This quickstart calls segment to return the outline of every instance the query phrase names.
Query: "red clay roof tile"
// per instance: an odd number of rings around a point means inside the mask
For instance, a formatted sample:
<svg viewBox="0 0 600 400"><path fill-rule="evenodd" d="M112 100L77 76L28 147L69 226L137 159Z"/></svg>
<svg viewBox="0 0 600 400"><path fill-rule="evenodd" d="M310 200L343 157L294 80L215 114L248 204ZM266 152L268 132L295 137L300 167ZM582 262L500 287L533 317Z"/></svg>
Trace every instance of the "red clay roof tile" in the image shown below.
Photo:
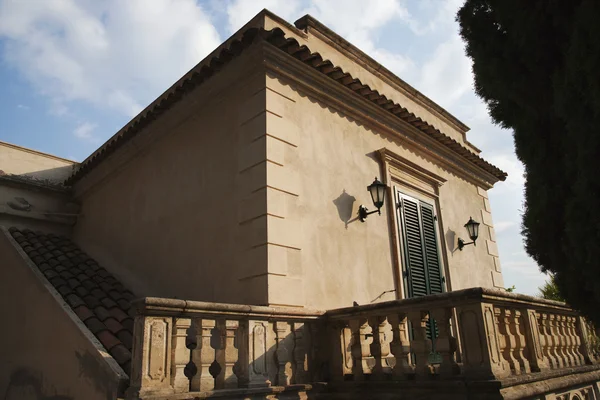
<svg viewBox="0 0 600 400"><path fill-rule="evenodd" d="M72 242L64 237L14 228L8 229L15 240L24 250L45 276L51 276L48 280L71 307L78 317L97 338L127 373L129 373L132 344L133 320L130 316L135 314L129 302L135 296L127 290L112 275L84 253ZM115 302L108 294L114 290L113 296L118 295L119 302Z"/></svg>

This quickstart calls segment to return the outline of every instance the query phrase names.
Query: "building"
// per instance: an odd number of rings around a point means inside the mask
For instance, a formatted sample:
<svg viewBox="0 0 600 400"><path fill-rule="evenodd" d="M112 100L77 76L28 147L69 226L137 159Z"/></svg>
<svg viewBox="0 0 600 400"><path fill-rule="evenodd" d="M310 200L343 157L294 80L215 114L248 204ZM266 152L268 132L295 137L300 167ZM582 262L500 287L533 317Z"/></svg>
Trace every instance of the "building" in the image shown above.
<svg viewBox="0 0 600 400"><path fill-rule="evenodd" d="M292 25L264 10L164 93L83 162L76 163L6 144L0 144L0 184L3 273L3 315L12 328L4 331L5 361L0 381L8 399L23 398L23 393L35 393L33 398L90 399L101 398L186 399L207 397L255 398L413 398L417 396L459 398L598 398L600 375L583 319L563 304L504 292L487 191L507 174L479 157L479 150L467 141L467 126L313 18L307 15ZM375 176L386 185L382 212L359 219L361 204L375 211L368 188ZM476 244L460 249L459 244L470 240L465 225L472 218L480 224Z"/></svg>

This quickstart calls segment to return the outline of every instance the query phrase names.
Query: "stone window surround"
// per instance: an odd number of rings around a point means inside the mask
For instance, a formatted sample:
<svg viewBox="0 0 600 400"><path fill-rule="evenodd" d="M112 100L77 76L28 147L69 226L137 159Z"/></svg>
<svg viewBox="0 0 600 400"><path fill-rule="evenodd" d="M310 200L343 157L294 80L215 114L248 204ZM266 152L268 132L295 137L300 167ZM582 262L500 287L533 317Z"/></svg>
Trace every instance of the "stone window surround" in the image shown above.
<svg viewBox="0 0 600 400"><path fill-rule="evenodd" d="M387 203L389 223L393 245L392 253L392 259L396 292L396 299L406 298L403 282L402 269L403 256L401 239L399 235L400 229L396 211L396 191L433 205L437 217L438 243L445 282L446 290L451 292L451 277L449 273L445 239L439 232L443 232L443 223L440 211L439 196L439 187L445 183L446 179L433 173L386 148L382 148L378 151L382 167L382 175L383 183L388 184Z"/></svg>

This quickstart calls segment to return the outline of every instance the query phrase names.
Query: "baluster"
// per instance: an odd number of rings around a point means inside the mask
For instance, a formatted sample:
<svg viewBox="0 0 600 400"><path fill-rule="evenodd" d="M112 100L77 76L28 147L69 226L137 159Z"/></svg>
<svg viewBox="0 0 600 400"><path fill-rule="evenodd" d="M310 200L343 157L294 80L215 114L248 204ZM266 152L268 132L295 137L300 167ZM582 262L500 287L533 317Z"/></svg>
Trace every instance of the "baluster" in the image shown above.
<svg viewBox="0 0 600 400"><path fill-rule="evenodd" d="M368 322L372 330L372 342L370 345L370 353L374 360L374 365L372 369L372 375L373 379L379 380L383 379L382 348L383 337L384 335L383 328L385 324L385 317L370 317Z"/></svg>
<svg viewBox="0 0 600 400"><path fill-rule="evenodd" d="M548 317L548 322L552 340L553 347L552 345L553 354L557 360L558 368L562 368L565 366L564 362L564 358L561 352L561 347L560 338L558 335L556 323L556 315L550 313Z"/></svg>
<svg viewBox="0 0 600 400"><path fill-rule="evenodd" d="M234 320L218 320L218 327L221 347L216 353L216 358L221 368L220 372L216 379L217 379L217 388L238 388L238 378L234 372L234 368L235 364L238 360L238 350L235 346L236 336L239 326L239 322Z"/></svg>
<svg viewBox="0 0 600 400"><path fill-rule="evenodd" d="M550 364L551 369L555 369L559 366L553 349L553 340L549 324L548 315L544 313L540 313L539 322L540 331L543 332L544 342L543 351Z"/></svg>
<svg viewBox="0 0 600 400"><path fill-rule="evenodd" d="M583 357L579 354L578 354L576 333L574 329L573 318L569 316L565 316L565 332L568 338L568 350L571 355L573 359L573 365L576 366L582 365Z"/></svg>
<svg viewBox="0 0 600 400"><path fill-rule="evenodd" d="M352 366L353 379L356 381L360 381L364 380L363 359L363 344L366 340L364 333L364 326L366 323L366 319L354 319L349 322L351 333L351 344Z"/></svg>
<svg viewBox="0 0 600 400"><path fill-rule="evenodd" d="M413 338L411 342L411 350L415 357L415 375L417 379L422 379L431 376L431 368L428 362L428 358L431 351L431 345L426 335L427 323L429 319L429 314L425 311L410 311L407 315L413 330Z"/></svg>
<svg viewBox="0 0 600 400"><path fill-rule="evenodd" d="M569 366L569 359L568 354L566 350L567 344L566 339L561 328L561 315L555 315L554 325L558 343L557 354L559 354L563 362L563 366L565 367Z"/></svg>
<svg viewBox="0 0 600 400"><path fill-rule="evenodd" d="M439 372L442 377L446 378L457 374L460 372L459 367L455 360L455 353L457 348L456 344L456 340L451 334L450 321L452 317L452 308L439 308L431 311L431 318L436 321L438 332L438 336L435 343L436 343L435 350L440 353L442 360Z"/></svg>
<svg viewBox="0 0 600 400"><path fill-rule="evenodd" d="M518 362L514 357L513 353L516 343L514 336L510 333L509 320L511 313L509 309L501 309L497 307L494 307L494 311L496 322L500 335L500 348L504 363L508 365L509 370L512 370L514 374L519 375L520 373L520 367Z"/></svg>
<svg viewBox="0 0 600 400"><path fill-rule="evenodd" d="M585 358L581 350L581 340L578 333L576 326L576 321L577 321L576 317L568 317L568 325L570 333L572 338L573 344L573 351L575 355L578 365L585 365Z"/></svg>
<svg viewBox="0 0 600 400"><path fill-rule="evenodd" d="M293 351L294 357L294 361L292 364L292 372L293 370L292 383L294 384L307 383L307 370L308 364L306 350L305 326L304 323L293 323L294 346Z"/></svg>
<svg viewBox="0 0 600 400"><path fill-rule="evenodd" d="M174 318L174 325L172 333L172 348L171 383L176 393L189 392L189 379L185 375L184 371L186 366L190 360L190 351L186 345L186 340L188 335L188 331L191 326L191 319L183 318Z"/></svg>
<svg viewBox="0 0 600 400"><path fill-rule="evenodd" d="M526 346L526 342L524 333L522 329L521 320L521 311L515 309L509 321L512 335L515 340L515 345L513 353L515 358L519 363L521 372L526 373L530 373L531 369L529 361L527 357L526 358L526 353L529 353Z"/></svg>
<svg viewBox="0 0 600 400"><path fill-rule="evenodd" d="M327 345L323 346L323 344L327 338L326 334L328 330L327 325L321 322L314 321L307 324L308 329L306 331L308 334L308 355L307 359L308 363L308 369L307 380L310 382L324 381L326 372L322 367L325 363L325 360L334 360L335 358L332 354L335 350L335 348Z"/></svg>
<svg viewBox="0 0 600 400"><path fill-rule="evenodd" d="M567 366L575 366L576 364L575 356L572 350L572 338L568 330L566 319L566 316L562 315L557 316L558 325L558 329L563 342L563 352L566 358Z"/></svg>
<svg viewBox="0 0 600 400"><path fill-rule="evenodd" d="M211 344L211 340L215 324L215 320L201 319L194 319L195 328L197 348L192 353L192 360L197 368L197 372L191 380L191 391L209 391L215 389L215 380L210 372L210 368L215 359L216 353Z"/></svg>
<svg viewBox="0 0 600 400"><path fill-rule="evenodd" d="M383 366L383 373L391 376L391 361L392 361L390 344L392 339L392 333L391 326L387 317L383 317L383 321L379 328L380 335L381 353L381 358Z"/></svg>
<svg viewBox="0 0 600 400"><path fill-rule="evenodd" d="M346 350L342 345L343 342L342 335L346 327L346 322L339 322L335 321L327 326L328 334L331 343L330 358L330 372L329 370L330 379L334 382L339 382L344 380L344 355Z"/></svg>
<svg viewBox="0 0 600 400"><path fill-rule="evenodd" d="M276 346L275 357L277 365L277 385L282 386L287 386L291 384L292 372L292 361L290 357L290 351L288 348L288 340L292 339L291 332L291 328L289 322L277 321L274 325L276 336ZM289 346L291 349L294 346Z"/></svg>
<svg viewBox="0 0 600 400"><path fill-rule="evenodd" d="M410 345L407 333L407 318L406 314L393 314L388 317L388 319L392 327L393 338L390 347L395 359L395 365L393 368L392 373L395 378L401 380L405 380L409 377L406 375L414 373L414 369L410 364Z"/></svg>

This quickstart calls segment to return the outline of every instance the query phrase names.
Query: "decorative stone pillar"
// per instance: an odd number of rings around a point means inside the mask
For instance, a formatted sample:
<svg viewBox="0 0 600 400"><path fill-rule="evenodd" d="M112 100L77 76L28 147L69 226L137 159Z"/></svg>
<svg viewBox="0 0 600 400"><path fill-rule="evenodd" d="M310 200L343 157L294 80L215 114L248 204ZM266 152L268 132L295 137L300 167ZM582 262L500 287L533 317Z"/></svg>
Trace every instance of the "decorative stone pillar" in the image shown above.
<svg viewBox="0 0 600 400"><path fill-rule="evenodd" d="M248 329L247 339L248 343L245 345L248 349L249 353L248 360L249 364L248 377L248 387L263 387L270 386L269 374L268 349L268 333L269 323L265 321L254 321L250 320L247 325Z"/></svg>
<svg viewBox="0 0 600 400"><path fill-rule="evenodd" d="M526 346L529 350L530 359L529 357L531 370L535 372L543 371L549 369L548 359L544 356L543 349L545 345L545 338L541 335L539 326L538 325L538 316L535 311L528 309L523 314L522 324L525 336Z"/></svg>
<svg viewBox="0 0 600 400"><path fill-rule="evenodd" d="M500 379L510 375L510 369L504 361L500 352L499 333L494 319L494 305L486 303L475 303L457 307L457 311L459 330L461 337L461 342L463 349L463 364L465 377L479 379L486 379L493 378Z"/></svg>
<svg viewBox="0 0 600 400"><path fill-rule="evenodd" d="M581 316L577 316L576 322L578 337L581 343L580 347L580 351L583 355L586 363L588 364L592 364L596 363L595 357L593 355L592 350L590 344L587 328L584 318Z"/></svg>
<svg viewBox="0 0 600 400"><path fill-rule="evenodd" d="M152 395L173 394L174 390L171 383L171 352L173 317L159 317L135 316L133 351L131 363L130 386L126 393L127 398L135 399L140 397Z"/></svg>

